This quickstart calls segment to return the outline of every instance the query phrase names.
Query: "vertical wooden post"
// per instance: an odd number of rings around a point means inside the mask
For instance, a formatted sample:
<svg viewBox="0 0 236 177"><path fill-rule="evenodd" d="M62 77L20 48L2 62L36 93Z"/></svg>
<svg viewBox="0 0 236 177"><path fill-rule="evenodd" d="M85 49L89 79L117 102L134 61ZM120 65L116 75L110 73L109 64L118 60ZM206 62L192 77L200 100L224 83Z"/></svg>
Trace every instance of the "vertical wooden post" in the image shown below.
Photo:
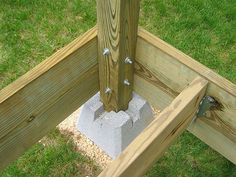
<svg viewBox="0 0 236 177"><path fill-rule="evenodd" d="M125 110L128 108L128 104L132 97L133 81L133 76L135 53L136 48L137 34L139 11L140 0L97 0L98 34L98 53L99 69L100 87L100 91L101 99L104 104L105 111L116 111Z"/></svg>

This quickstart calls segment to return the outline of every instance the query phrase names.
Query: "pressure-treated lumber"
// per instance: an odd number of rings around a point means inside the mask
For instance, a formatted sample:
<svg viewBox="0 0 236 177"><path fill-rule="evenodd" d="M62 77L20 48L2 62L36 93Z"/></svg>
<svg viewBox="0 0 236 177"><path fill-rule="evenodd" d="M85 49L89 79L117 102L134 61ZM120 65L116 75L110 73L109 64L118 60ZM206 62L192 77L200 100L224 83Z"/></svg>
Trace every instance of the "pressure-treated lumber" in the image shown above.
<svg viewBox="0 0 236 177"><path fill-rule="evenodd" d="M35 143L85 102L99 90L98 75L97 52L97 32L95 27L53 55L4 89L0 91L0 169L2 169L8 164L19 156L32 145Z"/></svg>
<svg viewBox="0 0 236 177"><path fill-rule="evenodd" d="M102 177L125 177L136 176L134 177L142 176L146 171L162 154L169 146L175 139L176 137L182 133L192 120L198 110L199 104L205 93L208 82L204 79L198 77L183 91L179 94L169 106L163 110L163 111L127 148L116 160L114 160L110 166L99 175Z"/></svg>
<svg viewBox="0 0 236 177"><path fill-rule="evenodd" d="M201 121L195 121L196 127L202 127L200 133L200 129L196 128L192 131L192 125L189 129L192 133L230 160L236 164L236 159L234 154L236 154L236 87L234 84L215 73L211 70L163 41L144 30L140 28L138 36L135 70L134 90L149 101L154 106L161 110L165 108L176 96L179 93L188 85L193 78L200 76L208 80L209 84L206 94L215 98L219 103L218 107L214 110L207 112L206 116L201 118ZM208 136L209 134L214 135L214 141ZM222 146L219 148L219 143ZM209 129L206 127L212 127Z"/></svg>
<svg viewBox="0 0 236 177"><path fill-rule="evenodd" d="M81 37L77 39L26 74L10 85L0 91L0 169L19 156L28 148L54 127L88 99L99 90L98 76L97 55L97 30L93 28ZM141 29L138 36L134 84L134 90L149 101L152 105L162 110L172 102L173 100L195 77L200 76L208 80L209 86L206 92L209 95L214 97L219 103L218 109L207 112L206 117L199 118L188 128L192 133L230 160L236 164L236 141L235 137L236 133L236 121L235 117L236 111L236 86L207 68L153 35Z"/></svg>
<svg viewBox="0 0 236 177"><path fill-rule="evenodd" d="M204 119L197 119L195 120L197 121L190 125L188 129L196 136L207 144L212 148L219 152L224 156L235 164L236 164L236 160L235 162L236 156L236 144L228 138L225 135L213 128L209 125L202 120Z"/></svg>
<svg viewBox="0 0 236 177"><path fill-rule="evenodd" d="M99 68L100 90L100 95L106 111L110 111L112 110L117 112L121 110L125 110L128 108L128 104L132 97L133 83L133 64L125 63L125 60L127 57L134 61L135 55L135 51L137 38L137 34L139 11L139 0L97 0L98 32L98 52ZM105 47L111 51L107 55L103 55ZM131 85L125 85L123 80L127 80ZM107 88L111 89L111 92L107 91Z"/></svg>

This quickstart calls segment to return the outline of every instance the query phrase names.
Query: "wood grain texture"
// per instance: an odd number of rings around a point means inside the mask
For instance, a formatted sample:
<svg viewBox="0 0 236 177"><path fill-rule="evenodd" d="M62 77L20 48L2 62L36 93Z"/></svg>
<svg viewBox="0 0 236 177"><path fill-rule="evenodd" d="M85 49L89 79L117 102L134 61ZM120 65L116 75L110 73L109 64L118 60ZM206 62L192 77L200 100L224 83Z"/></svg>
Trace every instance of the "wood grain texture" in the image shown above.
<svg viewBox="0 0 236 177"><path fill-rule="evenodd" d="M211 126L210 126L204 122L203 123L203 119L197 119L195 123L191 124L188 128L193 134L207 144L212 148L219 152L225 157L235 164L236 166L236 143L232 141L227 137L219 131Z"/></svg>
<svg viewBox="0 0 236 177"><path fill-rule="evenodd" d="M169 94L161 89L161 85L160 87L155 84L155 85L143 78L136 74L134 76L134 91L144 98L155 108L161 111L169 105L170 105L173 100L175 97Z"/></svg>
<svg viewBox="0 0 236 177"><path fill-rule="evenodd" d="M57 52L42 63L13 83L7 87L0 91L0 169L4 168L9 163L17 158L26 150L35 143L64 119L68 116L85 102L99 90L97 54L97 33L95 28L94 28L62 49Z"/></svg>
<svg viewBox="0 0 236 177"><path fill-rule="evenodd" d="M151 165L157 160L176 138L176 137L182 133L192 120L193 117L195 116L200 102L205 93L207 85L207 81L201 78L196 78L185 90L180 93L168 107L164 109L162 113L154 119L154 120L124 151L117 159L113 161L111 165L100 174L101 177L125 177L136 176L134 177L142 176Z"/></svg>
<svg viewBox="0 0 236 177"><path fill-rule="evenodd" d="M235 137L233 137L229 136L228 131L223 131L223 132L218 130L218 128L215 129L214 126L208 124L207 120L203 117L204 118L199 118L188 127L188 130L192 133L198 138L200 139L207 144L212 148L221 154L229 160L235 164L236 164L236 143L230 139ZM160 89L160 87L155 86L151 83L135 74L134 79L134 91L144 98L149 101L150 104L159 110L162 110L166 108L174 99L174 97L172 96ZM224 132L227 134L228 135L224 135Z"/></svg>
<svg viewBox="0 0 236 177"><path fill-rule="evenodd" d="M97 0L98 34L98 52L99 68L100 90L101 99L104 104L106 110L109 111L113 110L117 112L120 110L125 110L128 108L128 104L132 97L133 83L133 64L125 64L124 60L128 57L134 60L135 56L136 43L137 39L137 34L139 11L139 0ZM110 54L106 56L103 55L104 48L108 48L110 50ZM109 94L105 93L106 88L110 88L113 92ZM124 80L126 79L130 82L130 86L124 85Z"/></svg>
<svg viewBox="0 0 236 177"><path fill-rule="evenodd" d="M158 101L167 100L169 101L175 98L175 94L181 92L195 77L199 76L203 77L209 81L209 86L206 94L215 98L222 106L222 108L218 110L212 110L208 112L206 116L195 124L207 124L206 126L202 125L204 127L209 126L216 131L222 134L224 138L228 139L236 144L236 87L234 84L215 73L208 68L194 60L168 44L142 29L139 29L139 36L137 44L137 49L135 70L136 76L135 76L141 83L133 84L137 86L133 88L141 95L142 95L161 109L168 105L166 102L158 103ZM150 96L145 95L144 91L140 91L145 87L148 87L154 89L148 92L160 92L162 93L156 100ZM222 141L228 142L228 140L220 139L216 142L210 140L204 139L205 144L212 144L213 148L215 143ZM233 146L231 152L236 153L236 146ZM210 129L206 129L204 133L212 133ZM223 149L217 151L224 155ZM141 88L142 83L146 85ZM230 147L229 143L224 145ZM236 159L234 159L233 163L236 163ZM165 89L166 86L170 89ZM153 86L157 88L156 90Z"/></svg>

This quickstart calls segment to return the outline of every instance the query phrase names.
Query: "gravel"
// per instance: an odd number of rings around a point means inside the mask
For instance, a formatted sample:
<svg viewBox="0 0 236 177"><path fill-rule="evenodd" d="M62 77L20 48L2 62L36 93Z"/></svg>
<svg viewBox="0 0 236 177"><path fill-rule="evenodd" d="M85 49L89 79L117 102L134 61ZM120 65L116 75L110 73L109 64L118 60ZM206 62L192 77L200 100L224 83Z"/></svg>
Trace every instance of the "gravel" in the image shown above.
<svg viewBox="0 0 236 177"><path fill-rule="evenodd" d="M104 169L111 163L112 159L100 148L84 135L79 132L76 127L76 124L80 109L79 109L76 111L67 118L61 123L58 126L59 130L64 134L69 134L72 138L74 142L77 146L77 150L81 152L83 154L89 157L94 161L103 169ZM153 109L154 117L155 117L160 114L161 111L156 109Z"/></svg>
<svg viewBox="0 0 236 177"><path fill-rule="evenodd" d="M79 151L83 154L87 156L97 163L102 169L106 168L109 163L111 163L112 159L101 149L89 139L84 135L79 132L76 127L76 124L80 109L79 109L76 111L62 122L58 126L59 130L64 134L69 134L72 138L74 142L77 146L77 150Z"/></svg>

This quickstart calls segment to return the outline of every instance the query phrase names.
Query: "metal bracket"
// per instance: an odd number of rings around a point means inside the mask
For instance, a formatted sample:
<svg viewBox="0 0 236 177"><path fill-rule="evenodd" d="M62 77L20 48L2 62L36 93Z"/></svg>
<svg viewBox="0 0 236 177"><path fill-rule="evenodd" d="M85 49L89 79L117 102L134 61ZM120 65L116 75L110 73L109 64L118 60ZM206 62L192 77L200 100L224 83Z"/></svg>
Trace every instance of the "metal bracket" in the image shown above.
<svg viewBox="0 0 236 177"><path fill-rule="evenodd" d="M199 111L198 109L196 117L204 117L206 115L206 111L207 111L215 107L218 107L219 104L213 97L209 96L205 96L201 101L199 107Z"/></svg>

